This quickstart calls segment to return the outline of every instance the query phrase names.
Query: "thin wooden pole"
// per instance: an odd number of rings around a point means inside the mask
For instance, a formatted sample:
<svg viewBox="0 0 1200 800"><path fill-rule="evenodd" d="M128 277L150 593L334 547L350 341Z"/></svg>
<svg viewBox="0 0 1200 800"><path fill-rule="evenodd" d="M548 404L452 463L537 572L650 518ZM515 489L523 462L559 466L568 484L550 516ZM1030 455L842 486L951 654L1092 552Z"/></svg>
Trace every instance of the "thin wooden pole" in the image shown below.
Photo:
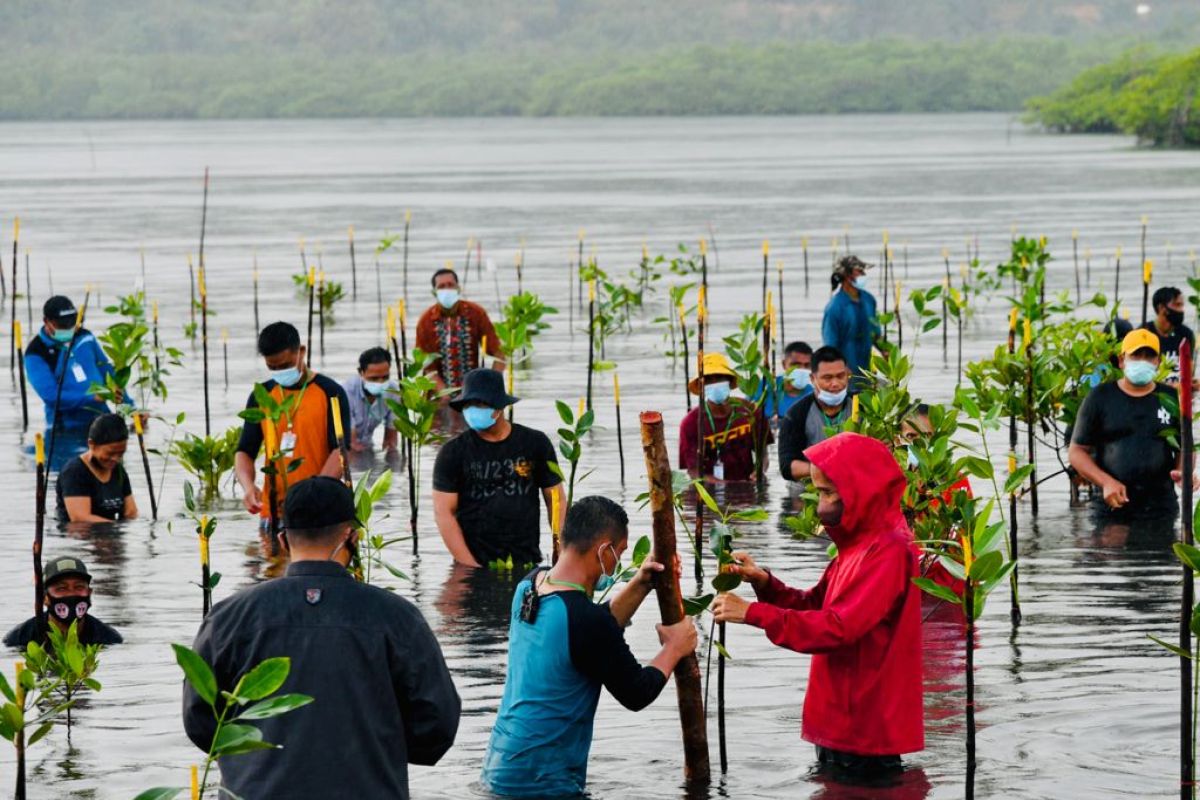
<svg viewBox="0 0 1200 800"><path fill-rule="evenodd" d="M202 604L203 616L207 616L212 607L212 597L209 538L206 534L208 526L208 517L205 515L200 517L199 543L201 566Z"/></svg>
<svg viewBox="0 0 1200 800"><path fill-rule="evenodd" d="M43 600L44 592L42 562L46 498L47 466L43 435L39 432L35 434L36 473L35 496L35 531L32 552L35 594L33 611L35 619L41 621L43 614Z"/></svg>
<svg viewBox="0 0 1200 800"><path fill-rule="evenodd" d="M1148 321L1148 313L1149 291L1152 277L1153 267L1153 262L1149 260L1143 260L1143 286L1142 309L1142 324L1145 325Z"/></svg>
<svg viewBox="0 0 1200 800"><path fill-rule="evenodd" d="M1122 249L1119 245L1115 251L1115 264L1114 287L1114 297L1118 306L1120 302L1120 279L1121 265Z"/></svg>
<svg viewBox="0 0 1200 800"><path fill-rule="evenodd" d="M16 329L17 286L18 286L18 246L20 221L18 216L14 221L12 260L12 275L13 297L11 306L10 333ZM12 339L10 343L10 372L15 371L17 356L16 340Z"/></svg>
<svg viewBox="0 0 1200 800"><path fill-rule="evenodd" d="M966 800L974 800L974 780L976 765L976 729L974 699L975 691L974 668L974 645L975 633L974 610L974 583L968 575L964 592L966 624L965 629L965 646L966 662L965 666L966 696L965 710L966 724L966 750L967 764L965 794ZM972 536L968 531L964 536Z"/></svg>
<svg viewBox="0 0 1200 800"><path fill-rule="evenodd" d="M326 287L325 274L323 268L318 272L317 295L317 309L319 338L318 336L320 354L322 361L322 365L324 364L325 350L325 329L326 325L325 314L326 303L325 305Z"/></svg>
<svg viewBox="0 0 1200 800"><path fill-rule="evenodd" d="M804 289L806 298L809 294L810 277L809 274L809 263L808 236L801 237L803 261L804 281Z"/></svg>
<svg viewBox="0 0 1200 800"><path fill-rule="evenodd" d="M405 303L409 302L408 289L408 273L409 251L409 237L412 214L410 210L406 210L405 215L405 222L403 242L403 298Z"/></svg>
<svg viewBox="0 0 1200 800"><path fill-rule="evenodd" d="M1078 244L1078 230L1072 230L1072 238L1073 260L1076 288L1076 299L1077 305L1081 304L1081 279Z"/></svg>
<svg viewBox="0 0 1200 800"><path fill-rule="evenodd" d="M677 307L678 318L682 342L684 370L684 385L687 410L691 410L692 403L689 387L690 362L687 325L686 316L686 311L682 302L680 302Z"/></svg>
<svg viewBox="0 0 1200 800"><path fill-rule="evenodd" d="M585 231L581 229L578 236L578 245L577 274L575 283L576 291L576 299L579 310L582 312L583 306L583 275L582 271L584 266L583 255L584 249Z"/></svg>
<svg viewBox="0 0 1200 800"><path fill-rule="evenodd" d="M1180 379L1178 387L1180 405L1182 474L1181 487L1182 499L1181 508L1182 538L1185 545L1194 546L1193 501L1194 445L1192 423L1192 386L1191 381L1193 356L1191 344L1185 337L1180 347ZM1187 800L1195 796L1194 722L1193 693L1195 689L1193 678L1194 665L1190 657L1180 656L1180 799ZM1192 569L1184 564L1179 637L1179 647L1185 653L1192 653L1190 623L1194 600L1194 578Z"/></svg>
<svg viewBox="0 0 1200 800"><path fill-rule="evenodd" d="M769 242L764 240L762 246L762 257L763 261L761 303L762 313L766 315L768 288L769 256Z"/></svg>
<svg viewBox="0 0 1200 800"><path fill-rule="evenodd" d="M254 330L255 336L261 331L259 309L259 271L257 261L257 254L255 253L253 259L252 279L253 299Z"/></svg>
<svg viewBox="0 0 1200 800"><path fill-rule="evenodd" d="M588 295L589 299L588 310L589 323L588 334L588 354L587 365L586 404L587 410L592 410L593 383L595 348L594 344L595 328L596 280L592 277L588 284Z"/></svg>
<svg viewBox="0 0 1200 800"><path fill-rule="evenodd" d="M227 391L229 387L228 357L228 343L229 337L227 328L221 328L221 334L223 357L223 367L224 389Z"/></svg>
<svg viewBox="0 0 1200 800"><path fill-rule="evenodd" d="M25 286L26 290L25 294L27 313L27 321L31 331L34 325L33 320L31 279L30 270L30 258L29 251L26 249L24 262L25 270ZM18 357L20 356L19 347L18 348Z"/></svg>
<svg viewBox="0 0 1200 800"><path fill-rule="evenodd" d="M134 412L133 417L134 427L137 438L150 498L152 520L157 520L157 502L153 484L152 474L144 438L144 431L142 421L142 414Z"/></svg>
<svg viewBox="0 0 1200 800"><path fill-rule="evenodd" d="M198 273L198 283L201 307L201 329L203 376L203 392L205 419L205 433L206 437L211 435L211 421L209 387L209 368L207 322L207 302L206 279L203 263L201 262Z"/></svg>
<svg viewBox="0 0 1200 800"><path fill-rule="evenodd" d="M903 317L901 311L901 283L898 279L894 285L895 296L894 297L894 305L897 327L897 348L902 351L903 345Z"/></svg>
<svg viewBox="0 0 1200 800"><path fill-rule="evenodd" d="M23 336L20 320L14 321L13 338L15 346L18 351L16 359L18 370L18 380L20 387L22 418L22 431L27 430L29 417L26 379L22 349Z"/></svg>
<svg viewBox="0 0 1200 800"><path fill-rule="evenodd" d="M643 449L649 482L653 530L653 550L657 558L668 564L673 562L677 553L671 471L663 431L662 415L658 412L648 411L639 414ZM711 774L699 663L694 653L680 660L674 669L674 674L679 705L684 748L685 781L690 786L705 785L710 782ZM682 596L679 583L673 571L668 569L655 580L655 587L661 618L664 624L674 624L684 619Z"/></svg>
<svg viewBox="0 0 1200 800"><path fill-rule="evenodd" d="M1027 438L1029 462L1033 469L1030 476L1030 491L1031 513L1035 518L1038 514L1038 502L1036 456L1036 438L1035 433L1036 417L1034 407L1034 357L1032 333L1030 320L1024 319L1024 349L1027 366L1026 373L1026 412Z"/></svg>
<svg viewBox="0 0 1200 800"><path fill-rule="evenodd" d="M945 363L948 358L948 307L946 294L949 290L950 276L950 271L949 252L948 248L943 248L942 253L945 269L945 281L941 298L942 326L943 362Z"/></svg>
<svg viewBox="0 0 1200 800"><path fill-rule="evenodd" d="M307 331L306 342L307 346L306 359L306 366L311 367L313 344L313 324L315 292L315 284L316 280L315 267L310 266L307 270L308 309L307 322Z"/></svg>
<svg viewBox="0 0 1200 800"><path fill-rule="evenodd" d="M349 487L353 487L353 482L349 464L348 449L343 425L339 398L333 396L330 401L336 443L338 448L342 481Z"/></svg>
<svg viewBox="0 0 1200 800"><path fill-rule="evenodd" d="M1009 496L1009 556L1014 565L1010 575L1010 584L1013 589L1010 594L1010 619L1013 626L1019 625L1022 617L1017 590L1019 565L1017 503L1019 498L1015 487ZM1009 415L1009 475L1017 471L1017 456L1018 438L1015 412ZM1016 332L1018 309L1014 308L1010 311L1007 344L1010 359L1015 355L1016 341Z"/></svg>
<svg viewBox="0 0 1200 800"><path fill-rule="evenodd" d="M618 373L614 369L613 376L614 406L615 410L616 430L619 460L621 485L624 486L626 478L625 461L623 446L621 415L620 386Z"/></svg>
<svg viewBox="0 0 1200 800"><path fill-rule="evenodd" d="M356 259L354 232L354 228L351 224L348 229L349 245L349 250L352 274L352 297L356 302L357 298L357 282Z"/></svg>
<svg viewBox="0 0 1200 800"><path fill-rule="evenodd" d="M777 261L778 293L779 333L779 339L786 344L786 338L784 318L784 282L783 261Z"/></svg>
<svg viewBox="0 0 1200 800"><path fill-rule="evenodd" d="M707 292L702 284L698 292L697 311L697 381L699 388L697 404L697 460L696 477L703 482L705 475L706 443L705 423L707 416L707 401L705 393L704 337L705 323L707 319ZM700 543L703 539L705 507L697 493L696 502L696 520L694 532L696 546L693 548L694 574L697 580L701 580L703 576Z"/></svg>

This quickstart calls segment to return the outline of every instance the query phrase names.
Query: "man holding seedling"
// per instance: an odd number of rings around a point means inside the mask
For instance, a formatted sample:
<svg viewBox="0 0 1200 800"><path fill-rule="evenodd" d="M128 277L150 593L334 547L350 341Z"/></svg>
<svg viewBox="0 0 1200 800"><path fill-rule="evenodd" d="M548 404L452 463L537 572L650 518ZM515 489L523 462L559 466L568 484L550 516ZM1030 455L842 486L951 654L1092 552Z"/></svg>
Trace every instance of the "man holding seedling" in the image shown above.
<svg viewBox="0 0 1200 800"><path fill-rule="evenodd" d="M45 612L12 629L4 638L4 645L23 649L33 640L45 647L49 641L48 625L52 625L65 636L71 624L75 623L80 645L110 645L123 643L123 638L118 631L88 613L92 603L91 576L82 560L71 557L50 559L43 568L43 579Z"/></svg>
<svg viewBox="0 0 1200 800"><path fill-rule="evenodd" d="M758 566L746 552L734 552L734 571L753 587L758 601L752 603L732 593L719 594L712 609L717 622L743 623L762 629L774 644L813 656L802 718L801 737L815 745L820 765L840 777L873 778L901 770L901 756L924 748L921 625L921 591L911 580L920 575L917 552L900 504L907 481L891 450L877 439L845 431L804 451L818 495L817 515L838 550L815 587L805 590L790 588L769 571Z"/></svg>
<svg viewBox="0 0 1200 800"><path fill-rule="evenodd" d="M245 419L235 458L236 477L243 491L243 504L248 512L260 515L263 530L273 530L271 499L273 493L277 510L283 506L286 487L314 475L341 476L342 468L333 414L334 400L339 401L342 431L351 431L349 403L345 392L336 381L311 371L306 364L306 348L301 344L298 330L287 322L276 322L264 327L258 338L258 350L264 359L269 375L260 385L274 406L289 402L292 408L275 419ZM273 457L275 474L265 476L262 489L255 485L255 461L265 441L269 458ZM245 409L264 411L256 392L252 392Z"/></svg>
<svg viewBox="0 0 1200 800"><path fill-rule="evenodd" d="M846 358L837 348L827 345L814 352L811 359L815 392L804 396L790 408L780 423L779 454L780 469L784 478L791 481L803 481L810 476L810 464L805 454L807 448L826 440L832 431L837 432L851 415L852 404L849 394L851 375Z"/></svg>
<svg viewBox="0 0 1200 800"><path fill-rule="evenodd" d="M349 448L357 452L371 449L374 430L380 425L384 425L383 447L390 451L397 447L398 433L392 424L393 414L386 401L388 393L396 390L395 384L390 380L392 360L390 353L384 347L373 347L360 354L357 374L344 382L343 387L347 396L351 421Z"/></svg>
<svg viewBox="0 0 1200 800"><path fill-rule="evenodd" d="M864 369L869 368L872 349L880 330L876 315L876 300L867 290L867 270L870 266L852 254L840 259L831 279L832 287L835 291L825 308L822 326L823 345L835 347L843 353L852 378L857 379Z"/></svg>
<svg viewBox="0 0 1200 800"><path fill-rule="evenodd" d="M540 506L544 502L549 516L555 508L555 494L560 518L554 527L561 529L561 518L567 509L553 445L544 433L506 420L503 410L520 399L507 394L500 372L480 367L467 373L461 392L449 402L451 407L463 414L468 429L442 446L434 464L432 497L436 523L447 548L457 562L473 568L500 561L518 569L541 562Z"/></svg>
<svg viewBox="0 0 1200 800"><path fill-rule="evenodd" d="M453 746L462 705L435 636L417 608L398 594L356 581L347 568L357 548L359 534L353 492L338 479L320 476L295 483L284 504L285 532L278 537L292 558L286 576L247 588L214 606L199 630L193 648L213 669L216 690L231 692L245 674L268 657L290 657L290 670L279 692L306 694L316 701L285 716L261 719L252 724L277 748L239 754L219 760L223 787L237 797L327 800L334 798L408 798L408 764L432 766ZM208 753L218 725L212 707L189 683L185 684L183 720L186 732L196 746Z"/></svg>
<svg viewBox="0 0 1200 800"><path fill-rule="evenodd" d="M744 399L730 396L738 378L725 355L718 352L704 353L703 364L704 383L702 387L698 375L690 381L688 387L691 393L702 397L701 402L685 415L680 425L679 466L693 477L702 477L716 481L746 481L754 479L756 458L760 456L766 461L767 445L774 440L762 410ZM699 465L699 437L702 431L705 440L703 465Z"/></svg>
<svg viewBox="0 0 1200 800"><path fill-rule="evenodd" d="M1179 449L1162 433L1180 428L1174 404L1170 402L1176 395L1175 389L1154 380L1160 371L1160 341L1154 333L1142 328L1132 331L1122 340L1119 361L1122 376L1114 382L1100 384L1086 396L1078 412L1068 453L1070 465L1085 479L1100 488L1103 504L1099 509L1107 515L1120 518L1174 516L1179 510L1173 484L1181 481Z"/></svg>
<svg viewBox="0 0 1200 800"><path fill-rule="evenodd" d="M1179 380L1179 350L1183 341L1188 341L1195 352L1195 336L1192 330L1184 324L1184 315L1185 305L1182 293L1177 287L1161 287L1152 295L1152 305L1156 316L1143 324L1142 328L1158 336L1160 356L1170 359L1172 369L1164 382L1175 385Z"/></svg>
<svg viewBox="0 0 1200 800"><path fill-rule="evenodd" d="M489 317L483 307L461 298L457 273L453 269L445 268L436 271L432 278L433 293L438 300L420 316L416 329L416 347L424 352L438 355L427 370L437 383L439 393L449 387L461 387L467 372L481 365L481 350L486 339L487 354L493 357L493 368L502 372L505 366L499 341Z"/></svg>

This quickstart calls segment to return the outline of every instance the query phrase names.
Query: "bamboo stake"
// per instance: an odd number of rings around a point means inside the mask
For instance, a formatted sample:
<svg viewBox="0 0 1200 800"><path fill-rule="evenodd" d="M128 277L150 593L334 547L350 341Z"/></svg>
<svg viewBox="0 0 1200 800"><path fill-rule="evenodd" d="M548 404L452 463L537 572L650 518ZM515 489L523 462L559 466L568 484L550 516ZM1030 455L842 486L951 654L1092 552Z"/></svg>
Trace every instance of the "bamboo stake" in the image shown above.
<svg viewBox="0 0 1200 800"><path fill-rule="evenodd" d="M769 254L769 242L764 240L762 246L763 267L762 280L762 309L765 316L766 315L768 288Z"/></svg>
<svg viewBox="0 0 1200 800"><path fill-rule="evenodd" d="M257 262L257 255L255 251L253 258L252 280L253 288L253 301L254 331L256 336L261 329L259 311L259 270Z"/></svg>
<svg viewBox="0 0 1200 800"><path fill-rule="evenodd" d="M581 313L583 308L583 286L582 288L584 262L583 258L585 231L581 228L578 235L578 251L577 270L578 274L575 281L577 305Z"/></svg>
<svg viewBox="0 0 1200 800"><path fill-rule="evenodd" d="M475 244L476 250L476 271L477 279L482 280L483 275L482 246L481 240L476 240Z"/></svg>
<svg viewBox="0 0 1200 800"><path fill-rule="evenodd" d="M311 367L312 350L313 340L312 342L314 307L315 283L316 278L315 267L307 267L308 308L306 345L307 343L306 356L306 366Z"/></svg>
<svg viewBox="0 0 1200 800"><path fill-rule="evenodd" d="M588 311L589 323L588 336L587 385L586 389L587 411L592 409L593 382L595 347L594 348L595 325L596 281L593 277L588 283Z"/></svg>
<svg viewBox="0 0 1200 800"><path fill-rule="evenodd" d="M203 614L205 618L211 609L212 598L209 538L206 533L209 518L205 515L200 517L200 527L199 542L202 577L202 596Z"/></svg>
<svg viewBox="0 0 1200 800"><path fill-rule="evenodd" d="M406 304L409 298L408 291L408 273L409 251L409 234L412 215L410 210L406 210L403 243L403 299Z"/></svg>
<svg viewBox="0 0 1200 800"><path fill-rule="evenodd" d="M1081 304L1081 279L1079 259L1078 240L1078 230L1072 230L1072 239L1073 259L1076 288L1076 298L1077 305Z"/></svg>
<svg viewBox="0 0 1200 800"><path fill-rule="evenodd" d="M11 306L10 332L16 330L16 319L18 272L18 246L20 222L19 217L14 219L13 238L12 273L13 298ZM14 371L16 367L17 348L15 338L10 343L10 372Z"/></svg>
<svg viewBox="0 0 1200 800"><path fill-rule="evenodd" d="M708 275L707 254L707 242L701 238L699 245L701 260L701 278L700 289L704 294L705 301L707 300L708 286L707 273ZM703 324L707 325L707 310L706 310L704 322Z"/></svg>
<svg viewBox="0 0 1200 800"><path fill-rule="evenodd" d="M1120 272L1122 252L1122 248L1118 246L1115 251L1115 269L1114 292L1114 296L1118 306L1120 302L1120 295L1119 291L1120 281Z"/></svg>
<svg viewBox="0 0 1200 800"><path fill-rule="evenodd" d="M1009 497L1009 555L1014 564L1011 574L1011 585L1014 589L1011 593L1010 615L1012 626L1018 626L1022 618L1017 590L1019 565L1017 504L1018 498L1018 489L1014 488ZM1015 413L1009 415L1009 443L1008 466L1010 475L1017 471L1017 455L1018 439ZM1007 345L1010 358L1015 354L1018 309L1014 307L1010 312Z"/></svg>
<svg viewBox="0 0 1200 800"><path fill-rule="evenodd" d="M901 283L898 279L894 285L895 296L894 299L894 307L896 312L897 334L897 348L902 351L903 345L903 320L901 312Z"/></svg>
<svg viewBox="0 0 1200 800"><path fill-rule="evenodd" d="M613 376L614 408L615 408L616 431L620 470L620 477L621 485L625 486L625 460L623 448L623 444L621 418L621 408L619 376L614 369Z"/></svg>
<svg viewBox="0 0 1200 800"><path fill-rule="evenodd" d="M1142 323L1144 326L1148 321L1148 313L1149 289L1152 277L1153 267L1153 262L1149 260L1143 260L1143 285L1142 314L1143 318Z"/></svg>
<svg viewBox="0 0 1200 800"><path fill-rule="evenodd" d="M568 308L568 330L571 337L573 338L575 332L574 327L574 318L575 298L574 283L576 270L573 261L568 258L568 300L567 304Z"/></svg>
<svg viewBox="0 0 1200 800"><path fill-rule="evenodd" d="M356 260L354 233L354 228L352 224L348 229L349 245L349 249L352 272L352 297L356 302L357 298L357 283Z"/></svg>
<svg viewBox="0 0 1200 800"><path fill-rule="evenodd" d="M340 401L338 397L331 397L330 401L335 437L337 445L341 467L341 478L348 487L353 487L353 483L349 463L348 450L341 413Z"/></svg>
<svg viewBox="0 0 1200 800"><path fill-rule="evenodd" d="M35 484L35 531L32 552L35 591L34 606L34 618L42 621L44 592L42 562L46 497L47 465L43 434L39 432L35 434L35 461L36 465Z"/></svg>
<svg viewBox="0 0 1200 800"><path fill-rule="evenodd" d="M1086 284L1090 290L1091 284L1091 264L1092 252L1090 248L1086 248L1084 252L1085 264L1085 278Z"/></svg>
<svg viewBox="0 0 1200 800"><path fill-rule="evenodd" d="M653 525L653 551L661 563L673 563L677 554L671 473L663 431L662 414L647 410L640 414L641 436L650 489L650 503ZM674 670L684 745L685 781L690 786L709 784L710 767L699 664L694 652L680 660ZM655 590L663 623L669 625L684 620L682 597L679 583L673 571L668 569L655 580Z"/></svg>
<svg viewBox="0 0 1200 800"><path fill-rule="evenodd" d="M688 386L690 382L689 375L690 371L689 360L688 334L687 330L686 311L682 302L677 305L677 310L683 350L684 376L684 385L687 410L691 411L691 395Z"/></svg>
<svg viewBox="0 0 1200 800"><path fill-rule="evenodd" d="M25 251L25 286L26 290L25 294L27 313L27 321L31 330L34 329L32 305L31 295L32 297L30 267L30 259L29 250ZM21 355L18 351L18 357Z"/></svg>
<svg viewBox="0 0 1200 800"><path fill-rule="evenodd" d="M1180 380L1178 384L1181 431L1182 478L1181 483L1182 499L1181 506L1182 538L1185 545L1194 546L1192 478L1195 466L1192 421L1192 385L1189 377L1192 373L1192 344L1185 338L1180 345ZM1180 656L1180 797L1184 800L1194 797L1195 775L1193 731L1193 674L1194 666L1190 657ZM1184 564L1179 635L1179 647L1183 653L1192 653L1190 624L1194 598L1194 580L1192 568Z"/></svg>
<svg viewBox="0 0 1200 800"><path fill-rule="evenodd" d="M8 291L7 280L3 269L2 258L2 254L0 254L0 299L7 299L8 295ZM14 295L16 294L15 287L14 288Z"/></svg>
<svg viewBox="0 0 1200 800"><path fill-rule="evenodd" d="M205 433L206 437L211 435L211 422L209 388L209 371L207 321L207 296L205 270L202 260L198 272L198 281L201 309L201 326L203 377L203 392L205 419Z"/></svg>
<svg viewBox="0 0 1200 800"><path fill-rule="evenodd" d="M22 354L18 353L16 360L18 369L18 381L20 386L22 419L22 430L28 430L28 404L25 369ZM13 338L17 350L21 352L23 343L22 329L20 320L14 321Z"/></svg>
<svg viewBox="0 0 1200 800"><path fill-rule="evenodd" d="M805 294L806 298L809 294L809 256L808 245L809 241L807 236L802 236L801 241L802 247Z"/></svg>
<svg viewBox="0 0 1200 800"><path fill-rule="evenodd" d="M227 328L222 328L221 333L223 356L223 366L224 388L227 391L229 387L228 359L228 343L229 337Z"/></svg>
<svg viewBox="0 0 1200 800"><path fill-rule="evenodd" d="M942 252L945 268L945 278L941 300L942 322L941 326L942 330L943 358L943 362L946 363L948 358L948 307L946 295L948 291L950 279L950 271L949 252L948 248L943 248Z"/></svg>
<svg viewBox="0 0 1200 800"><path fill-rule="evenodd" d="M413 541L413 555L418 556L419 543L417 494L415 464L415 444L411 439L405 438L405 459L408 478L410 505L410 531ZM403 356L406 369L408 364L409 354L407 345L406 324L407 319L406 315L407 303L403 299L398 303L397 314L399 326L401 352Z"/></svg>
<svg viewBox="0 0 1200 800"><path fill-rule="evenodd" d="M137 437L149 493L152 516L152 520L157 520L157 502L153 485L152 474L144 439L144 432L141 413L134 413L133 418L135 433Z"/></svg>
<svg viewBox="0 0 1200 800"><path fill-rule="evenodd" d="M154 351L154 360L156 373L161 370L159 351L159 341L158 328L159 324L158 301L153 301L151 305L152 311L152 323L151 328L152 340L152 344Z"/></svg>
<svg viewBox="0 0 1200 800"><path fill-rule="evenodd" d="M325 351L325 296L326 288L325 273L322 268L318 273L317 296L317 306L319 338L319 347L322 363L324 363Z"/></svg>
<svg viewBox="0 0 1200 800"><path fill-rule="evenodd" d="M552 536L552 548L551 565L556 564L561 552L560 537L560 529L559 522L561 498L556 486L556 490L551 492L550 500L551 504L550 517L550 524Z"/></svg>

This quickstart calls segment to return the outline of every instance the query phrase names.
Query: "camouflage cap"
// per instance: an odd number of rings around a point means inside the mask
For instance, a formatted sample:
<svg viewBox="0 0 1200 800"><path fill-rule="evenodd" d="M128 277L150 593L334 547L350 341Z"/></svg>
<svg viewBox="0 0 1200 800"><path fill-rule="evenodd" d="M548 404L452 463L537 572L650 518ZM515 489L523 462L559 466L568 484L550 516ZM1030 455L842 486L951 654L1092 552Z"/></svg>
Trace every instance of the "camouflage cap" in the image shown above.
<svg viewBox="0 0 1200 800"><path fill-rule="evenodd" d="M864 262L856 255L846 255L839 259L837 263L836 271L848 274L852 272L856 268L865 270L873 267L875 265Z"/></svg>
<svg viewBox="0 0 1200 800"><path fill-rule="evenodd" d="M60 578L75 576L81 577L90 581L92 578L85 565L81 560L71 557L63 557L50 560L43 568L43 581L46 586Z"/></svg>

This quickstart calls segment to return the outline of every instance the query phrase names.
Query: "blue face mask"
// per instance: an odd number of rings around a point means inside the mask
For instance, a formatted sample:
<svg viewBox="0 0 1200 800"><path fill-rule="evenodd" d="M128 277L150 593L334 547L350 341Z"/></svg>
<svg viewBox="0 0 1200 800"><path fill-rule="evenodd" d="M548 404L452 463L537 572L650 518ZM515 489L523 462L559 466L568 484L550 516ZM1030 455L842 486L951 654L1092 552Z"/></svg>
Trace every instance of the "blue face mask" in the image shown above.
<svg viewBox="0 0 1200 800"><path fill-rule="evenodd" d="M1144 386L1152 382L1158 370L1157 366L1150 362L1138 360L1127 360L1124 369L1124 375L1129 382L1136 386Z"/></svg>
<svg viewBox="0 0 1200 800"><path fill-rule="evenodd" d="M615 551L611 544L607 543L597 551L601 567L603 572L596 581L594 589L602 593L611 588L616 583L616 577L620 570L620 563ZM615 563L612 574L605 570L603 557L599 553L603 552L604 547L608 547L613 550Z"/></svg>
<svg viewBox="0 0 1200 800"><path fill-rule="evenodd" d="M467 406L462 412L465 420L471 429L477 431L482 431L491 428L497 421L493 415L495 410L487 407L475 406Z"/></svg>
<svg viewBox="0 0 1200 800"><path fill-rule="evenodd" d="M709 402L716 404L724 404L730 397L732 386L726 381L719 382L705 385L704 389L705 395L705 399Z"/></svg>
<svg viewBox="0 0 1200 800"><path fill-rule="evenodd" d="M865 274L857 277L852 280L852 284L857 290L862 291L867 290L869 283L867 276Z"/></svg>
<svg viewBox="0 0 1200 800"><path fill-rule="evenodd" d="M456 289L438 289L435 293L439 304L446 309L452 308L459 300L459 291Z"/></svg>
<svg viewBox="0 0 1200 800"><path fill-rule="evenodd" d="M74 328L59 329L55 328L52 333L52 338L56 341L62 343L70 342L74 336L75 330Z"/></svg>
<svg viewBox="0 0 1200 800"><path fill-rule="evenodd" d="M789 383L797 390L802 390L811 385L811 369L796 367L789 370L786 376Z"/></svg>
<svg viewBox="0 0 1200 800"><path fill-rule="evenodd" d="M847 397L848 389L844 389L836 393L819 390L817 393L817 399L824 405L830 407L841 405Z"/></svg>
<svg viewBox="0 0 1200 800"><path fill-rule="evenodd" d="M376 397L381 397L387 390L395 388L391 381L375 382L363 379L363 389L369 394Z"/></svg>

